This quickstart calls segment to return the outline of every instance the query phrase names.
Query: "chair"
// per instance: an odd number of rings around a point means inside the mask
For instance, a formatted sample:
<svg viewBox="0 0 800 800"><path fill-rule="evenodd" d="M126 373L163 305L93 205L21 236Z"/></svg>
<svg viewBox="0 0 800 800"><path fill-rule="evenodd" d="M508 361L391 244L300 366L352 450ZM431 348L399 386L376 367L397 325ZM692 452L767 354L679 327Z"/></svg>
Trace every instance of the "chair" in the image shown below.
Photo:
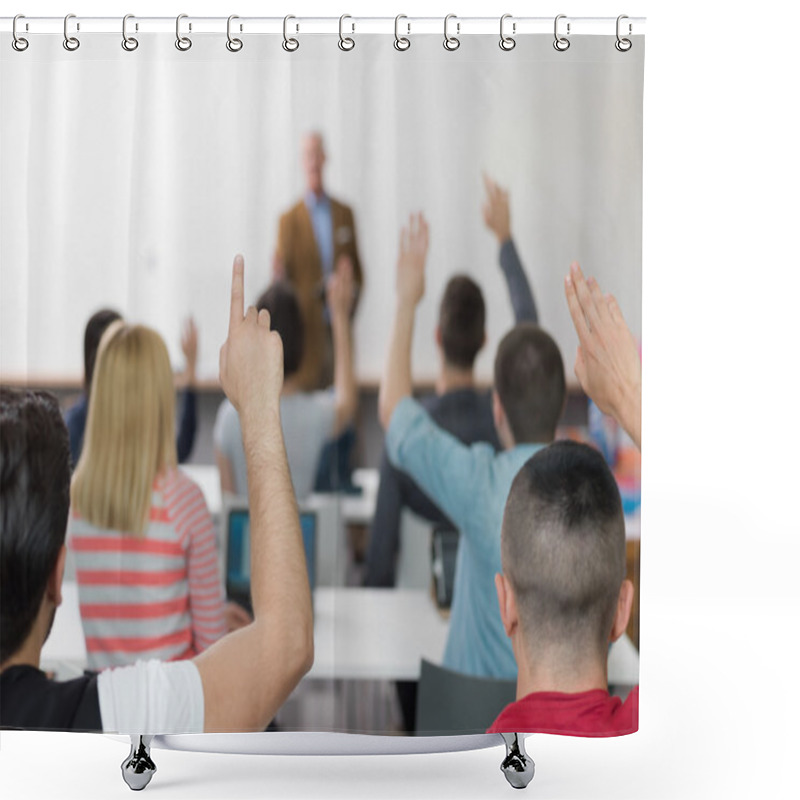
<svg viewBox="0 0 800 800"><path fill-rule="evenodd" d="M516 700L516 681L470 676L441 667L423 659L421 663L421 672L417 696L416 715L416 735L432 736L458 734L483 734L505 706Z"/></svg>

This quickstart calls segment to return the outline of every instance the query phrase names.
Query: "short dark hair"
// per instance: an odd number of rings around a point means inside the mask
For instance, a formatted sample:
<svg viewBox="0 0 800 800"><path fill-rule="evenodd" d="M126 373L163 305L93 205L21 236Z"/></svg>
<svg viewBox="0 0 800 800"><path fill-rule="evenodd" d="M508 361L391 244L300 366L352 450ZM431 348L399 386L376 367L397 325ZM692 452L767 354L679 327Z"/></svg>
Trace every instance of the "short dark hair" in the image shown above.
<svg viewBox="0 0 800 800"><path fill-rule="evenodd" d="M298 371L302 360L304 350L305 330L303 319L297 296L291 285L284 281L277 281L266 289L257 300L256 307L259 311L265 309L269 312L271 320L271 329L278 332L282 340L284 357L284 377L289 377Z"/></svg>
<svg viewBox="0 0 800 800"><path fill-rule="evenodd" d="M54 569L65 538L70 498L70 457L67 431L56 398L48 392L0 388L0 662L4 662L18 651L29 634L39 611L48 580Z"/></svg>
<svg viewBox="0 0 800 800"><path fill-rule="evenodd" d="M533 442L549 442L554 439L556 427L563 409L566 391L566 385L563 362L558 346L549 334L534 323L521 323L512 328L501 341L497 351L494 367L494 385L516 443Z"/></svg>
<svg viewBox="0 0 800 800"><path fill-rule="evenodd" d="M121 315L116 311L109 309L101 309L93 314L86 324L84 336L84 387L87 398L90 394L91 385L97 353L102 336L106 329L114 322L121 319Z"/></svg>
<svg viewBox="0 0 800 800"><path fill-rule="evenodd" d="M441 336L441 343L447 363L457 368L471 369L485 339L485 304L482 292L477 283L466 275L455 275L448 281L440 302L438 323Z"/></svg>
<svg viewBox="0 0 800 800"><path fill-rule="evenodd" d="M571 441L559 441L540 450L525 463L514 480L506 503L502 531L502 551L503 569L515 593L519 617L528 645L536 648L556 644L563 649L573 644L584 653L588 642L597 647L596 655L605 655L626 567L624 516L618 487L602 455L590 446Z"/></svg>

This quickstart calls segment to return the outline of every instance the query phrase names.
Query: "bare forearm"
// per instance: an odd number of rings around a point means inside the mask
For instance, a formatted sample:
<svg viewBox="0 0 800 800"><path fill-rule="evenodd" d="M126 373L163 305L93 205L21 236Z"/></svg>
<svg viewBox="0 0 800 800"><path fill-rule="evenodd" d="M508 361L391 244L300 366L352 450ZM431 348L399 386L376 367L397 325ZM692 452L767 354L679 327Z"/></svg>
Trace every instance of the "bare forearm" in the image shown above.
<svg viewBox="0 0 800 800"><path fill-rule="evenodd" d="M627 390L618 402L614 415L617 420L633 441L637 448L641 451L641 384L629 386Z"/></svg>
<svg viewBox="0 0 800 800"><path fill-rule="evenodd" d="M357 402L357 394L353 363L353 354L350 317L348 313L334 315L332 319L332 326L334 349L334 387L336 399L336 426L335 435L342 431L352 419L355 413Z"/></svg>
<svg viewBox="0 0 800 800"><path fill-rule="evenodd" d="M311 601L297 507L288 466L278 412L274 410L242 419L242 429L246 455L251 526L251 591L255 617L279 621L297 632L311 627Z"/></svg>
<svg viewBox="0 0 800 800"><path fill-rule="evenodd" d="M411 352L415 315L415 306L399 299L397 306L388 355L385 363L383 379L381 383L379 397L379 413L381 422L384 428L388 427L395 407L402 398L412 394Z"/></svg>

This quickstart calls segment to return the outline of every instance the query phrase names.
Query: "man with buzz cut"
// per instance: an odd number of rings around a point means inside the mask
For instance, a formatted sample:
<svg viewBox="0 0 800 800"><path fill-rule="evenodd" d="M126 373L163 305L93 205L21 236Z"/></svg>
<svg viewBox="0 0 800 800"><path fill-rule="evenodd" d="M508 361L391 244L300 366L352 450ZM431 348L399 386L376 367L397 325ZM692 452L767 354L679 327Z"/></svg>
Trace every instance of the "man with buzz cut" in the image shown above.
<svg viewBox="0 0 800 800"><path fill-rule="evenodd" d="M517 673L514 655L497 607L493 575L501 570L500 535L504 505L513 477L533 453L552 441L564 405L566 389L563 364L559 349L551 337L536 324L522 323L511 329L502 340L495 356L492 413L502 451L498 453L488 442L467 446L437 425L419 403L412 399L411 347L416 306L424 295L425 269L428 245L428 225L420 213L402 233L396 272L396 310L389 351L379 395L379 414L386 433L386 445L391 463L414 479L460 531L450 623L443 663L446 667L469 675L513 679Z"/></svg>
<svg viewBox="0 0 800 800"><path fill-rule="evenodd" d="M534 732L590 736L611 736L632 733L638 729L638 686L633 689L625 701L608 695L607 658L609 645L624 633L631 610L633 586L626 576L625 526L618 486L601 453L585 445L564 440L537 452L522 468L514 480L505 507L502 532L502 573L495 577L502 622L511 641L518 667L517 700L502 711L488 732Z"/></svg>
<svg viewBox="0 0 800 800"><path fill-rule="evenodd" d="M134 734L262 731L313 662L313 629L310 593L299 519L285 452L280 420L280 396L283 379L283 354L280 336L270 329L269 313L243 308L243 260L239 255L234 262L228 337L220 352L220 378L224 391L239 413L247 462L251 531L251 569L254 622L222 638L193 660L166 663L150 660L59 683L39 669L42 650L59 604L66 552L64 543L69 506L70 458L67 433L56 399L47 392L0 390L0 724L4 728L99 731Z"/></svg>

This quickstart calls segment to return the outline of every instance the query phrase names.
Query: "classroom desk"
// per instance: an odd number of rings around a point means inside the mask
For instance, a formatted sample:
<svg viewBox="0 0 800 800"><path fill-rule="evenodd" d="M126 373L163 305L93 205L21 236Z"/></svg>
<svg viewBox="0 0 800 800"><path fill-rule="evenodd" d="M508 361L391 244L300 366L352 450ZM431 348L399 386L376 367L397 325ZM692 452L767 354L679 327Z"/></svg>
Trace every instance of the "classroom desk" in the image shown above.
<svg viewBox="0 0 800 800"><path fill-rule="evenodd" d="M423 657L437 663L441 662L448 631L448 622L437 610L428 591L420 590L352 588L317 588L314 593L315 660L308 677L314 679L415 680L419 677L420 661Z"/></svg>
<svg viewBox="0 0 800 800"><path fill-rule="evenodd" d="M421 657L440 664L447 635L448 624L438 611L427 591L415 590L318 587L314 593L314 622L315 662L306 679L395 680L414 680L418 678ZM86 651L80 620L77 585L66 580L62 588L63 602L57 613L50 636L42 651L42 669L56 669L59 677L65 678L80 674L86 663ZM611 647L609 655L609 684L630 686L638 683L639 661L638 653L628 637L624 636Z"/></svg>
<svg viewBox="0 0 800 800"><path fill-rule="evenodd" d="M423 657L435 662L441 662L449 624L437 610L428 592L420 590L395 590L317 587L314 592L314 626L315 658L313 666L307 677L313 679L332 679L413 680L419 676L420 661ZM62 588L63 602L57 613L51 634L42 651L43 669L56 669L59 675L66 677L78 674L85 668L87 657L80 619L77 584L65 581Z"/></svg>

